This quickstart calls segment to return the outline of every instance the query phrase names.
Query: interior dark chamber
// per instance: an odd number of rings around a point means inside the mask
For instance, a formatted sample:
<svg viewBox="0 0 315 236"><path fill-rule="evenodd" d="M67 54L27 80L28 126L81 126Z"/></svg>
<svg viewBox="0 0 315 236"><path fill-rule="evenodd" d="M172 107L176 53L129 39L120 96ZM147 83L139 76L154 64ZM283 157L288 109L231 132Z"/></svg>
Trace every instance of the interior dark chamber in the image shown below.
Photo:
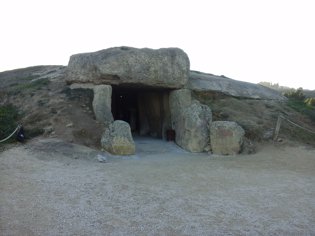
<svg viewBox="0 0 315 236"><path fill-rule="evenodd" d="M159 138L165 138L166 129L170 129L170 123L169 96L169 90L162 89L135 88L112 86L112 113L115 120L122 120L128 122L131 128L133 135L148 136Z"/></svg>

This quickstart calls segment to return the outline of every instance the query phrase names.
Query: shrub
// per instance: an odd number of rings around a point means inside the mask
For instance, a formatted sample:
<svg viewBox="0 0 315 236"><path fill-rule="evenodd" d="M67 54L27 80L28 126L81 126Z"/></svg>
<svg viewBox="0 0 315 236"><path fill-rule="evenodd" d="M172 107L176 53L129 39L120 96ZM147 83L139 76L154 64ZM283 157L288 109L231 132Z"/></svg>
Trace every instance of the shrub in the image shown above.
<svg viewBox="0 0 315 236"><path fill-rule="evenodd" d="M308 116L314 123L315 121L315 109L314 107L309 105L303 101L299 100L291 99L289 99L287 103L288 106L301 113Z"/></svg>
<svg viewBox="0 0 315 236"><path fill-rule="evenodd" d="M315 98L307 98L306 100L305 98L305 103L310 106L315 106Z"/></svg>
<svg viewBox="0 0 315 236"><path fill-rule="evenodd" d="M298 88L297 90L293 89L290 90L284 93L284 96L288 97L287 98L296 100L300 101L304 101L305 97L303 90L303 88Z"/></svg>

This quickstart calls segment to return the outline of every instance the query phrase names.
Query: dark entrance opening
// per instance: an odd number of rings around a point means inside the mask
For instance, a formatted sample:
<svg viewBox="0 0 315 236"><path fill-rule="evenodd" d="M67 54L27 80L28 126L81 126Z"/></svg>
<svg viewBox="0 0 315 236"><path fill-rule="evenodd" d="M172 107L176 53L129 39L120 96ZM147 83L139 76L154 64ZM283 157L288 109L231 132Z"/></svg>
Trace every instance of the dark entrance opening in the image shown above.
<svg viewBox="0 0 315 236"><path fill-rule="evenodd" d="M138 131L139 127L138 106L137 91L133 90L133 91L128 90L130 89L113 88L112 95L112 113L115 121L116 120L122 120L128 122L131 128L132 132Z"/></svg>
<svg viewBox="0 0 315 236"><path fill-rule="evenodd" d="M134 135L148 136L166 139L166 130L170 129L171 125L169 106L169 90L162 89L142 88L112 86L112 113L115 120L123 120L129 123L131 130Z"/></svg>

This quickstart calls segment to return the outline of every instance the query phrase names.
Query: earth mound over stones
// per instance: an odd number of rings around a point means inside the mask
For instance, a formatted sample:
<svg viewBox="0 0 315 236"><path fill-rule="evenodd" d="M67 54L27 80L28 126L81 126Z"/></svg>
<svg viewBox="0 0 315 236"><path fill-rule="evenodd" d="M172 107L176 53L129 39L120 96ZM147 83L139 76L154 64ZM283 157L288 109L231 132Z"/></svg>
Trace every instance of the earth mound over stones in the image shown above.
<svg viewBox="0 0 315 236"><path fill-rule="evenodd" d="M210 108L192 97L192 92L207 92L221 93L235 97L255 99L268 99L281 100L285 99L277 92L261 86L249 83L233 80L223 76L217 76L194 71L190 71L190 63L187 54L179 48L164 48L155 50L146 48L140 49L122 46L103 50L95 52L78 54L71 56L66 72L66 79L68 83L81 88L86 87L94 91L93 108L96 120L103 124L106 130L102 138L102 147L113 154L122 155L134 154L135 149L131 131L160 138L165 138L165 130L175 130L175 142L184 149L193 152L210 151L210 135L211 137L211 146L214 153L219 154L236 154L240 152L243 142L244 130L234 122L222 122L211 124L212 118L212 113Z"/></svg>
<svg viewBox="0 0 315 236"><path fill-rule="evenodd" d="M224 76L218 76L210 74L195 71L191 71L187 86L186 87L194 91L203 92L217 92L231 96L235 97L255 99L278 100L286 100L286 98L279 93L279 92L263 86L261 85L240 81L235 80L228 78Z"/></svg>

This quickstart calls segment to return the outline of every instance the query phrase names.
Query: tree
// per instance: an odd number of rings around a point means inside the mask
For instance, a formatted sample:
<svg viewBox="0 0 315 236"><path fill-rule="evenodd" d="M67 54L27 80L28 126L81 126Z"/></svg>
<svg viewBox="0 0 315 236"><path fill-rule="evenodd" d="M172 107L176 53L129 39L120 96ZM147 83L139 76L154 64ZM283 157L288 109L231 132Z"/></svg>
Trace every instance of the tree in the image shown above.
<svg viewBox="0 0 315 236"><path fill-rule="evenodd" d="M298 90L292 89L284 93L284 96L288 97L287 98L296 100L300 101L304 101L305 97L303 90L303 88L299 87L301 88L296 89Z"/></svg>

